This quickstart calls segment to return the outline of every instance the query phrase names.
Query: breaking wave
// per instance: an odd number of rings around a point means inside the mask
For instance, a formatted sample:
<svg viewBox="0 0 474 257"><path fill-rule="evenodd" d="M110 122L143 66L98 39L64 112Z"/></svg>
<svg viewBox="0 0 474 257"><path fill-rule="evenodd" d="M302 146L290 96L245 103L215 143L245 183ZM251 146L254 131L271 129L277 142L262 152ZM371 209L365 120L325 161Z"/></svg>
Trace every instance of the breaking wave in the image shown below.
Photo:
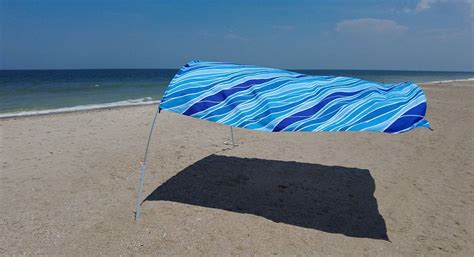
<svg viewBox="0 0 474 257"><path fill-rule="evenodd" d="M150 97L145 97L145 98L125 100L126 101L121 101L109 103L97 104L82 105L71 107L66 107L53 109L39 110L26 111L5 113L0 113L0 118L9 118L29 116L43 115L73 112L91 110L120 107L131 106L135 106L157 104L161 101L157 100L154 100Z"/></svg>

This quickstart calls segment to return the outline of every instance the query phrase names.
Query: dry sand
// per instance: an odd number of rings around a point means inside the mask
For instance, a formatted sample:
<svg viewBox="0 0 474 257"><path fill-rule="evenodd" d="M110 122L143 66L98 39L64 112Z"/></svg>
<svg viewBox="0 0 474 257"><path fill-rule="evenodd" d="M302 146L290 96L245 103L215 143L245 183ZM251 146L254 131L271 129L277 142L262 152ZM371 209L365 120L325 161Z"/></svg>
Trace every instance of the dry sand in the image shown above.
<svg viewBox="0 0 474 257"><path fill-rule="evenodd" d="M238 147L233 149L222 143L229 138L229 127L164 112L159 116L150 152L141 222L135 223L133 219L140 164L155 106L145 106L0 120L0 254L93 255L167 254L194 255L264 254L337 255L472 255L474 251L474 161L474 82L457 82L448 84L424 85L429 104L428 117L435 131L420 129L400 135L365 133L320 133L274 134L234 129Z"/></svg>

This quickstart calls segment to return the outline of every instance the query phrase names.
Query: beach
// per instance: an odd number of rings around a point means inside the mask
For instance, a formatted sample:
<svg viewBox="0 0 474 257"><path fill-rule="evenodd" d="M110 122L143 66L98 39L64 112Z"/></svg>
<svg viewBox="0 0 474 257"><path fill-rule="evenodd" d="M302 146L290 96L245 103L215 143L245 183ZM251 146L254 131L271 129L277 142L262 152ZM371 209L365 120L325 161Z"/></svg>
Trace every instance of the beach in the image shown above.
<svg viewBox="0 0 474 257"><path fill-rule="evenodd" d="M428 100L428 118L434 131L420 129L397 135L377 133L266 133L234 128L236 147L229 146L229 127L164 111L159 114L151 143L146 177L141 221L134 222L134 210L138 187L139 171L156 105L133 106L25 117L0 119L0 255L188 255L361 255L381 256L420 255L448 255L469 256L474 251L474 111L474 81L421 84Z"/></svg>

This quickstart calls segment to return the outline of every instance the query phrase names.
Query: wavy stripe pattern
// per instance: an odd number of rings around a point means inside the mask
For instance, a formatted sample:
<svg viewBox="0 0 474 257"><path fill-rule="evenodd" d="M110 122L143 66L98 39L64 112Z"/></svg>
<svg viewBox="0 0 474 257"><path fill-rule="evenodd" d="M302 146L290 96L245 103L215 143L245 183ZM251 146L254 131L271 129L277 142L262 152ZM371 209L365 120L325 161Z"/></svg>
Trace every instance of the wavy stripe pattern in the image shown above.
<svg viewBox="0 0 474 257"><path fill-rule="evenodd" d="M230 63L191 61L181 68L168 86L160 105L161 109L197 118L237 127L255 130L273 132L319 131L364 131L394 133L406 132L417 127L431 128L425 117L427 105L424 93L417 85L408 82L393 84L382 84L349 77L319 76L311 76L289 71Z"/></svg>

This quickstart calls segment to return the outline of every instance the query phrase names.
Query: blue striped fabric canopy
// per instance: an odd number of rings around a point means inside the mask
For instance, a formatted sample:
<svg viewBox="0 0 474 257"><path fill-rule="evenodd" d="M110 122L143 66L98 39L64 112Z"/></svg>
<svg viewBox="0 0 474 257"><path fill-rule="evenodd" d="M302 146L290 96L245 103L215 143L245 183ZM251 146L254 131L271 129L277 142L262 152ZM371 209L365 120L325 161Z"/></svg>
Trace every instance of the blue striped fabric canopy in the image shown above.
<svg viewBox="0 0 474 257"><path fill-rule="evenodd" d="M167 88L160 105L161 109L201 119L237 127L255 130L273 132L322 131L365 131L395 133L405 132L418 127L430 128L425 116L427 106L425 94L417 85L410 83L384 84L347 77L323 76L311 76L289 71L228 63L191 61L180 69Z"/></svg>

